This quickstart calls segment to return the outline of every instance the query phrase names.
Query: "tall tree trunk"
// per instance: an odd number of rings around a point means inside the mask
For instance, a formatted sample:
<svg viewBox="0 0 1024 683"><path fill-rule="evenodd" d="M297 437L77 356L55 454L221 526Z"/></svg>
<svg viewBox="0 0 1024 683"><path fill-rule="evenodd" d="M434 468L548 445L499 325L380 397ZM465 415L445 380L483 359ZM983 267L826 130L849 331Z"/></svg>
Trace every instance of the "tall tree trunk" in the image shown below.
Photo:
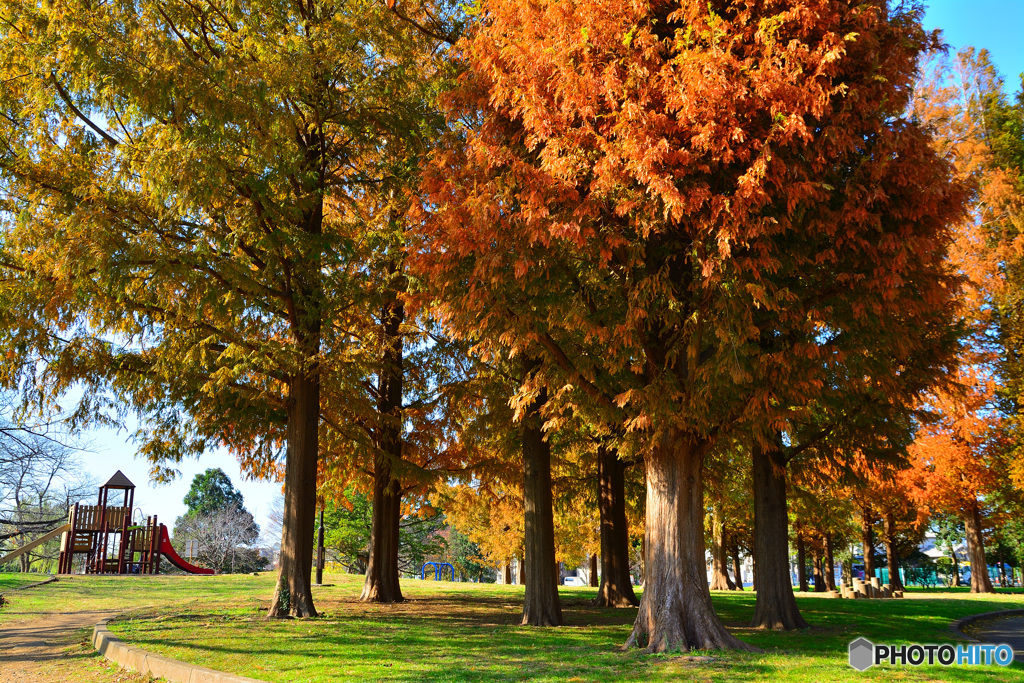
<svg viewBox="0 0 1024 683"><path fill-rule="evenodd" d="M375 462L370 552L363 589L360 600L366 602L389 603L404 601L400 588L398 566L401 492L399 482L392 474L392 463L387 455L378 453Z"/></svg>
<svg viewBox="0 0 1024 683"><path fill-rule="evenodd" d="M957 587L961 586L961 583L959 569L959 563L953 543L949 543L949 550L953 565L953 569L952 586Z"/></svg>
<svg viewBox="0 0 1024 683"><path fill-rule="evenodd" d="M809 590L808 585L808 581L806 567L806 557L805 542L801 530L798 528L796 532L797 566L798 587L801 592L806 592Z"/></svg>
<svg viewBox="0 0 1024 683"><path fill-rule="evenodd" d="M702 467L708 444L670 427L660 435L646 458L646 476L647 498L646 517L647 559L646 582L633 630L626 643L626 647L640 647L652 652L698 649L754 649L730 634L715 613L711 601L706 576L704 533L704 505Z"/></svg>
<svg viewBox="0 0 1024 683"><path fill-rule="evenodd" d="M322 503L319 514L319 521L317 533L316 562L316 585L320 586L323 582L323 573L325 556L324 543L324 537L325 533L324 526L324 509Z"/></svg>
<svg viewBox="0 0 1024 683"><path fill-rule="evenodd" d="M889 575L889 584L892 590L905 590L899 574L899 560L896 547L896 527L894 513L890 511L885 514L884 523L884 528L886 552Z"/></svg>
<svg viewBox="0 0 1024 683"><path fill-rule="evenodd" d="M812 562L814 578L814 592L826 592L824 573L822 567L822 558L820 549L815 545L812 549Z"/></svg>
<svg viewBox="0 0 1024 683"><path fill-rule="evenodd" d="M394 472L394 467L402 458L403 387L404 373L403 344L401 326L405 318L405 309L399 295L404 285L398 284L391 288L381 313L381 332L384 346L378 377L378 422L375 434L374 491L369 561L364 585L360 600L367 602L390 603L403 601L399 580L398 564L401 511L401 490L400 483ZM393 266L390 274L399 282L404 281Z"/></svg>
<svg viewBox="0 0 1024 683"><path fill-rule="evenodd" d="M966 508L964 518L966 537L971 563L971 593L995 593L989 576L983 540L981 515L978 504L975 500L970 506Z"/></svg>
<svg viewBox="0 0 1024 683"><path fill-rule="evenodd" d="M598 472L601 549L600 555L601 565L600 587L594 605L601 607L626 607L639 605L632 586L629 562L629 540L625 504L625 473L626 463L619 458L617 450L603 444L598 447Z"/></svg>
<svg viewBox="0 0 1024 683"><path fill-rule="evenodd" d="M798 610L793 591L789 564L788 515L786 495L786 468L779 435L775 433L772 445L766 448L755 439L752 450L753 467L752 472L755 516L754 577L756 596L755 613L751 627L778 630L790 630L809 626Z"/></svg>
<svg viewBox="0 0 1024 683"><path fill-rule="evenodd" d="M283 519L278 579L267 618L292 616L297 617L313 617L317 615L311 593L311 577L316 507L319 408L320 404L320 381L318 372L314 370L307 375L298 375L291 378L288 403L287 446Z"/></svg>
<svg viewBox="0 0 1024 683"><path fill-rule="evenodd" d="M836 591L835 576L834 552L832 535L830 531L827 531L824 538L825 550L825 578L828 591Z"/></svg>
<svg viewBox="0 0 1024 683"><path fill-rule="evenodd" d="M646 533L641 539L640 566L640 585L646 585L647 559L647 548Z"/></svg>
<svg viewBox="0 0 1024 683"><path fill-rule="evenodd" d="M864 504L861 509L861 537L863 550L865 581L875 577L874 558L874 542L873 519L870 507Z"/></svg>
<svg viewBox="0 0 1024 683"><path fill-rule="evenodd" d="M735 587L728 575L727 567L728 559L725 543L724 521L720 502L715 502L712 507L712 575L710 583L710 590L734 590Z"/></svg>
<svg viewBox="0 0 1024 683"><path fill-rule="evenodd" d="M320 356L323 313L322 243L318 237L323 232L323 194L315 190L309 193L310 203L303 213L304 222L301 228L307 235L315 236L308 251L293 258L289 289L290 328L298 355L299 366L291 372L288 385L284 506L278 578L267 617L313 617L317 615L312 597L311 578L317 491L321 379ZM308 169L320 169L324 144L314 141L307 148Z"/></svg>
<svg viewBox="0 0 1024 683"><path fill-rule="evenodd" d="M540 409L546 400L546 389L542 391L529 407L523 420L522 435L524 482L525 557L526 577L522 625L557 626L563 623L558 592L558 574L555 556L550 445L544 438ZM533 367L525 363L527 375Z"/></svg>
<svg viewBox="0 0 1024 683"><path fill-rule="evenodd" d="M589 560L589 586L594 587L599 587L598 566L598 558L596 554L591 553Z"/></svg>
<svg viewBox="0 0 1024 683"><path fill-rule="evenodd" d="M733 550L733 557L732 555L735 583L736 590L744 590L743 583L743 579L742 566L740 558L740 552L737 545Z"/></svg>

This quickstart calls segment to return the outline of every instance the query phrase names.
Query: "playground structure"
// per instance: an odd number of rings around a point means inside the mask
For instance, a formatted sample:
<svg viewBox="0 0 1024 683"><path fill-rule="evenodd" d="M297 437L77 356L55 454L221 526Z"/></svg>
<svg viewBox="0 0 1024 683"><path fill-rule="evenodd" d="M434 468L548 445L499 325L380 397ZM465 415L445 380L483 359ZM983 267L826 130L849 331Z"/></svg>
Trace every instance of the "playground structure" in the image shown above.
<svg viewBox="0 0 1024 683"><path fill-rule="evenodd" d="M434 567L435 581L440 581L446 570L450 570L451 576L450 580L455 581L455 569L450 563L442 562L426 562L421 569L421 580L425 580L426 571L429 564Z"/></svg>
<svg viewBox="0 0 1024 683"><path fill-rule="evenodd" d="M74 572L75 555L85 555L84 572L88 574L158 574L162 556L180 570L195 574L213 574L214 570L195 566L181 558L171 545L166 526L157 522L157 516L143 517L139 509L139 524L133 521L134 485L119 469L99 490L97 504L93 506L76 503L70 509L67 523L36 540L0 558L0 565L10 561L58 535L62 535L57 574L70 574Z"/></svg>

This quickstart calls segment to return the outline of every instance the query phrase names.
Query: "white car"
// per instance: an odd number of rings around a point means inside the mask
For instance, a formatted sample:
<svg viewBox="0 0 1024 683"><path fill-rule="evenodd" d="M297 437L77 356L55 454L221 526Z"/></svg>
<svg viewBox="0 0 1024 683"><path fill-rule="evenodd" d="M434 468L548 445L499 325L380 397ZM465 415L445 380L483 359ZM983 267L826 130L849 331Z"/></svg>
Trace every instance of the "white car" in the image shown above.
<svg viewBox="0 0 1024 683"><path fill-rule="evenodd" d="M588 586L587 582L581 577L575 576L566 576L563 581L563 585L570 586Z"/></svg>

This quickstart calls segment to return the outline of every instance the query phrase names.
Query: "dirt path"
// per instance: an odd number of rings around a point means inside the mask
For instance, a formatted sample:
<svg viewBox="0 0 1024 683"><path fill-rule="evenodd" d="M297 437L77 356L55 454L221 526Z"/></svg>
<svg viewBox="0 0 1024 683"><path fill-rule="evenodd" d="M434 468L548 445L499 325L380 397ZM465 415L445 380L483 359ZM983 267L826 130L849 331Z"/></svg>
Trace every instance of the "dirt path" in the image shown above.
<svg viewBox="0 0 1024 683"><path fill-rule="evenodd" d="M0 625L0 683L63 683L71 681L94 681L98 683L140 681L149 679L119 669L98 655L88 642L92 627L100 620L113 613L96 611L51 613L29 620Z"/></svg>

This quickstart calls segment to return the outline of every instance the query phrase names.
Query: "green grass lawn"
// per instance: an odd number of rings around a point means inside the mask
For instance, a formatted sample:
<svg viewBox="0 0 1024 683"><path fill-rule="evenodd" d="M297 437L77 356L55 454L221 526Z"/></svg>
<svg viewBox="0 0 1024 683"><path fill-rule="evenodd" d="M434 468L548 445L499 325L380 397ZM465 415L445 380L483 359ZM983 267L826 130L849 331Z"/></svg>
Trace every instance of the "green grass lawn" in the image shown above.
<svg viewBox="0 0 1024 683"><path fill-rule="evenodd" d="M0 573L0 592L43 581L50 577L50 575L34 573Z"/></svg>
<svg viewBox="0 0 1024 683"><path fill-rule="evenodd" d="M753 593L714 593L715 609L739 637L763 650L757 654L705 653L653 656L619 650L629 633L635 610L599 610L588 606L596 588L563 588L561 594L567 626L548 630L518 626L522 595L520 587L404 581L402 586L408 602L390 606L368 605L357 602L362 577L331 575L326 586L313 589L317 606L325 614L314 620L265 620L274 579L270 573L257 576L179 577L74 577L17 595L12 611L0 610L0 622L29 618L33 612L71 603L78 609L106 608L128 615L111 628L132 645L203 665L271 681L632 681L723 680L848 681L871 680L941 681L1024 681L1024 667L874 667L861 675L847 665L847 643L860 635L878 643L954 643L948 624L961 616L1003 609L1024 608L1024 593L972 596L963 591L911 591L904 600L868 601L834 600L801 593L797 601L811 629L787 633L763 632L744 627L753 613Z"/></svg>

